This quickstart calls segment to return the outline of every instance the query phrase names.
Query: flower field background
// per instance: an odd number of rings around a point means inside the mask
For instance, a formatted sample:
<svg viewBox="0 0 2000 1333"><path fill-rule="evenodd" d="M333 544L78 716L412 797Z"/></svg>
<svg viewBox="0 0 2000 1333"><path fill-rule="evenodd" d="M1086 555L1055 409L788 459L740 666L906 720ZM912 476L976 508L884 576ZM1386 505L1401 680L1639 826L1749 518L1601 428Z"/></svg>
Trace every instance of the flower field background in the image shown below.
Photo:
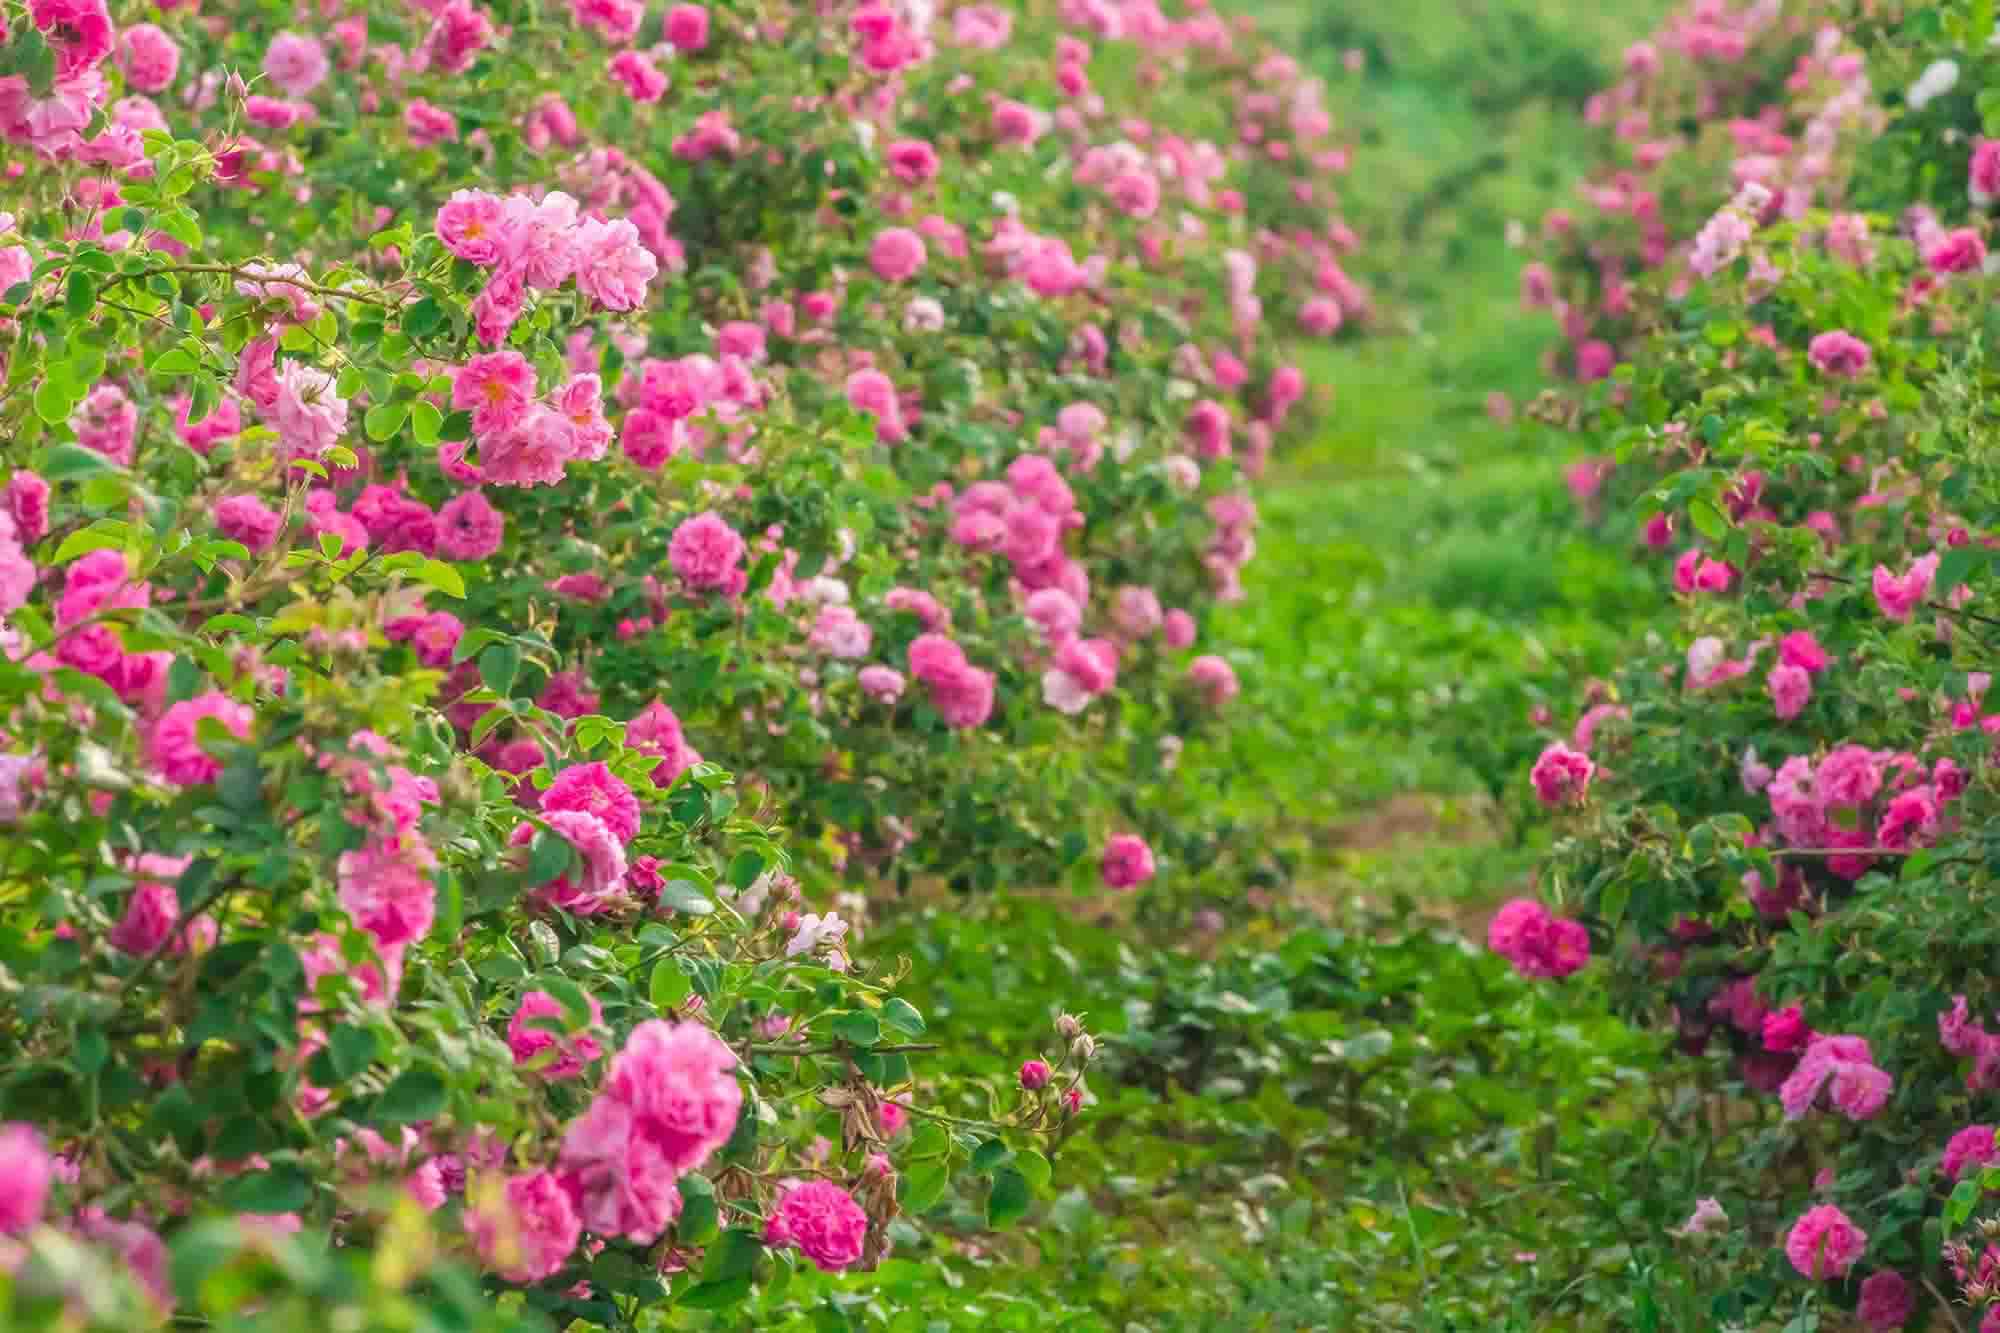
<svg viewBox="0 0 2000 1333"><path fill-rule="evenodd" d="M1059 1330L2000 1329L2000 1063L1986 807L1992 802L1990 210L2000 198L2000 66L1992 0L1178 4L443 2L298 6L32 0L4 8L0 134L0 1328Z"/></svg>

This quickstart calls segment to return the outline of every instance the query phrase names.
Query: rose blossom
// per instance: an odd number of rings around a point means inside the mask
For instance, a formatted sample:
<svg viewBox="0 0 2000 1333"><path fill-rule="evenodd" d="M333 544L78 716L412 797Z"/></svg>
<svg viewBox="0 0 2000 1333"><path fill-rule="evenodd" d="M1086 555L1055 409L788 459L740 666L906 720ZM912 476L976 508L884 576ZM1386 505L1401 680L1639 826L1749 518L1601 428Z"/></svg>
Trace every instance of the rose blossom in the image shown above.
<svg viewBox="0 0 2000 1333"><path fill-rule="evenodd" d="M1843 1277L1866 1248L1868 1234L1856 1227L1838 1206L1823 1204L1810 1209L1795 1221L1785 1243L1786 1254L1795 1270L1803 1276L1816 1280Z"/></svg>
<svg viewBox="0 0 2000 1333"><path fill-rule="evenodd" d="M1116 889L1128 889L1151 880L1155 873L1155 862L1151 850L1141 838L1131 834L1116 834L1107 841L1101 864L1102 879L1107 886Z"/></svg>

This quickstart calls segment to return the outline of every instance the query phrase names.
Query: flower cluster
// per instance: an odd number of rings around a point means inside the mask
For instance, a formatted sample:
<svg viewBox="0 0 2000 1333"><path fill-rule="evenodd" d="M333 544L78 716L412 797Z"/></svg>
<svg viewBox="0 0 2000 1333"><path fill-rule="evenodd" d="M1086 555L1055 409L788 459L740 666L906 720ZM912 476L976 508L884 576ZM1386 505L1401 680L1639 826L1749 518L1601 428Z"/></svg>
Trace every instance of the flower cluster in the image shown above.
<svg viewBox="0 0 2000 1333"><path fill-rule="evenodd" d="M0 1230L31 1245L43 1220L123 1264L162 1313L175 1302L163 1248L223 1212L256 1243L306 1230L348 1247L434 1217L432 1239L571 1322L698 1283L765 1239L830 1270L874 1265L901 1210L897 1159L916 1138L937 1199L985 1141L1016 1149L1082 1115L1094 1039L1072 1018L1019 1074L1019 1099L937 1144L914 1121L929 1100L973 1104L874 1031L913 1020L866 947L869 880L886 876L1140 888L1262 860L1174 777L1183 741L1228 722L1242 683L1215 626L1257 548L1252 480L1315 406L1298 344L1363 331L1372 316L1333 186L1349 165L1312 76L1239 21L1133 3L1037 10L862 3L743 12L591 0L528 16L473 0L300 11L282 28L243 4L127 15L96 0L33 0L9 27L0 96L0 166L18 187L0 221L0 344L13 388L0 409L0 794L11 962L26 994L6 1052L36 1072L0 1097ZM1521 955L1553 975L1580 957L1566 921L1523 929ZM814 1149L821 1109L840 1110L842 1143Z"/></svg>
<svg viewBox="0 0 2000 1333"><path fill-rule="evenodd" d="M1976 329L1991 298L1985 267L2000 162L1973 107L1952 92L1968 59L1984 79L1996 57L1902 45L1822 7L1698 3L1681 10L1662 38L1628 53L1625 81L1599 104L1617 165L1585 189L1602 213L1636 210L1639 230L1562 221L1558 258L1523 275L1529 304L1556 307L1578 358L1595 339L1591 371L1630 366L1564 421L1590 435L1589 456L1569 477L1590 521L1656 568L1659 599L1628 659L1604 679L1574 682L1573 727L1551 710L1523 793L1554 809L1562 830L1538 879L1613 954L1606 981L1622 1015L1671 1025L1677 1048L1767 1116L1806 1169L1780 1179L1726 1127L1690 1127L1712 1192L1733 1216L1677 1235L1738 1225L1745 1236L1781 1234L1785 1266L1870 1329L1919 1326L1939 1297L1915 1276L1927 1228L1966 1226L1995 1149L1974 1098L2000 1085L2000 1045L1978 1016L1992 1008L1991 964L1977 944L1992 887L1986 823L1996 762L1983 596L1992 586L1991 470L1974 444L1995 373ZM1723 1275L1738 1310L1773 1313L1790 1298L1760 1295L1774 1252L1753 1242ZM1966 1299L1996 1326L1991 1266L1965 1246L1946 1250ZM1518 964L1545 912L1510 904L1494 922L1491 945Z"/></svg>

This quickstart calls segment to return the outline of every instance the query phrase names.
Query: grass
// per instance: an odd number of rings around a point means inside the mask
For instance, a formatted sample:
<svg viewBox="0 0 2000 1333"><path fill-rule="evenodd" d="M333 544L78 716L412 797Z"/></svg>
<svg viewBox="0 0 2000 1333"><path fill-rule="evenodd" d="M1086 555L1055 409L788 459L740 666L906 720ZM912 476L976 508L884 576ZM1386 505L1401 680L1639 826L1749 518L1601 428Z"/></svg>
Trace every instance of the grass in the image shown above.
<svg viewBox="0 0 2000 1333"><path fill-rule="evenodd" d="M909 1302L886 1329L1015 1328L1142 1333L1659 1328L1656 1287L1679 1280L1661 1239L1683 1205L1679 1160L1656 1134L1672 1091L1651 1038L1610 1018L1589 976L1563 987L1530 986L1471 941L1494 898L1519 886L1539 851L1521 776L1538 742L1528 713L1542 701L1567 716L1578 680L1606 667L1659 592L1657 574L1578 520L1551 435L1488 416L1489 392L1525 402L1543 383L1552 327L1519 311L1509 220L1533 225L1585 171L1584 150L1570 134L1580 101L1664 4L1605 7L1590 0L1320 0L1259 10L1326 74L1334 120L1356 147L1347 218L1366 240L1350 266L1377 294L1374 327L1317 351L1310 371L1335 388L1312 440L1280 459L1257 493L1262 519L1244 601L1213 626L1246 683L1228 739L1188 750L1187 787L1284 851L1302 895L1233 901L1224 930L1193 939L1143 912L1092 921L1066 904L1005 897L914 910L869 945L915 959L938 1055L1004 1084L1060 1008L1084 1013L1105 1046L1088 1108L1055 1156L1054 1188L1020 1232L899 1253L892 1275ZM978 1186L933 1211L931 1222L980 1232ZM840 1326L879 1326L857 1303ZM1360 73L1342 68L1347 48L1366 53Z"/></svg>
<svg viewBox="0 0 2000 1333"><path fill-rule="evenodd" d="M1247 597L1215 626L1246 680L1251 715L1218 750L1195 757L1247 824L1277 828L1303 866L1323 858L1327 830L1365 826L1392 802L1435 796L1479 830L1439 880L1436 845L1420 853L1411 890L1491 899L1524 868L1522 839L1508 815L1536 740L1527 716L1536 703L1566 704L1572 683L1610 664L1638 609L1657 599L1655 576L1580 525L1547 431L1490 417L1489 392L1525 404L1545 382L1553 325L1518 309L1519 256L1505 241L1509 221L1534 226L1588 167L1574 128L1580 99L1603 82L1621 44L1642 34L1660 4L1607 8L1573 0L1416 0L1398 5L1291 6L1259 17L1299 37L1326 78L1335 124L1358 143L1345 205L1365 244L1350 265L1377 294L1373 327L1318 352L1310 369L1335 395L1313 440L1281 459L1260 490L1259 553L1246 575ZM1393 891L1396 872L1377 856L1359 888ZM1344 49L1366 53L1362 72L1343 68ZM1463 844L1445 820L1432 843ZM1346 882L1346 857L1328 867Z"/></svg>

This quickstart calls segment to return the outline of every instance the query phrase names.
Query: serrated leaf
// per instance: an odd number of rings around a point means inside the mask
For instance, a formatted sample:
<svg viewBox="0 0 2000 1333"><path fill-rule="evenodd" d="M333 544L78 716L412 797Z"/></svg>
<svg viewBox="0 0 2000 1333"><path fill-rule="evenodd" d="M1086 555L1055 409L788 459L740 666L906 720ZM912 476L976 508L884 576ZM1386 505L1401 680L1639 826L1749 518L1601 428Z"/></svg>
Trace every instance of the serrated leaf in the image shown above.
<svg viewBox="0 0 2000 1333"><path fill-rule="evenodd" d="M694 1192L687 1188L688 1177L683 1177L679 1184L683 1201L682 1211L676 1224L675 1237L679 1245L697 1245L705 1243L715 1235L719 1218L718 1206L712 1192Z"/></svg>
<svg viewBox="0 0 2000 1333"><path fill-rule="evenodd" d="M748 1279L756 1259L763 1249L761 1238L758 1233L739 1227L726 1230L708 1250L702 1273L703 1285L718 1284L740 1277Z"/></svg>
<svg viewBox="0 0 2000 1333"><path fill-rule="evenodd" d="M883 1025L906 1036L915 1037L923 1035L926 1030L925 1020L919 1011L901 998L892 997L883 1004L880 1015Z"/></svg>
<svg viewBox="0 0 2000 1333"><path fill-rule="evenodd" d="M765 870L766 862L762 854L753 849L745 849L738 852L731 861L728 873L729 882L739 890L747 890Z"/></svg>
<svg viewBox="0 0 2000 1333"><path fill-rule="evenodd" d="M66 564L71 560L95 550L123 547L131 530L131 524L121 520L99 520L88 527L69 533L60 544L48 563L56 565Z"/></svg>
<svg viewBox="0 0 2000 1333"><path fill-rule="evenodd" d="M1946 1210L1946 1219L1950 1228L1955 1231L1963 1226L1982 1196L1982 1185L1975 1179L1963 1179L1958 1182L1949 1199Z"/></svg>
<svg viewBox="0 0 2000 1333"><path fill-rule="evenodd" d="M675 1304L686 1308L708 1310L723 1309L744 1302L751 1293L752 1281L749 1275L743 1274L718 1281L704 1281L676 1297Z"/></svg>
<svg viewBox="0 0 2000 1333"><path fill-rule="evenodd" d="M479 670L483 683L503 698L510 697L521 660L520 651L512 643L494 643L479 655Z"/></svg>
<svg viewBox="0 0 2000 1333"><path fill-rule="evenodd" d="M668 1010L680 1005L692 992L692 981L673 958L664 958L655 965L649 984L649 998L655 1009Z"/></svg>
<svg viewBox="0 0 2000 1333"><path fill-rule="evenodd" d="M428 558L410 571L413 577L450 597L462 599L465 595L466 587L462 576L453 564L433 558Z"/></svg>
<svg viewBox="0 0 2000 1333"><path fill-rule="evenodd" d="M168 349L153 361L150 367L153 373L165 376L180 376L192 374L199 370L199 364L193 356L183 349L176 346Z"/></svg>
<svg viewBox="0 0 2000 1333"><path fill-rule="evenodd" d="M575 851L569 842L554 832L545 830L537 833L532 842L528 874L531 883L538 885L546 884L567 873L574 863Z"/></svg>
<svg viewBox="0 0 2000 1333"><path fill-rule="evenodd" d="M353 1078L368 1068L375 1059L379 1043L376 1034L371 1028L354 1025L344 1025L334 1029L329 1039L327 1050L333 1069L343 1081Z"/></svg>
<svg viewBox="0 0 2000 1333"><path fill-rule="evenodd" d="M569 1030L573 1031L588 1027L593 1018L589 997L582 987L567 977L554 973L544 973L537 976L534 984L555 999L562 1007Z"/></svg>
<svg viewBox="0 0 2000 1333"><path fill-rule="evenodd" d="M560 942L553 929L544 921L536 920L529 923L528 931L532 952L537 962L544 967L552 967L561 957Z"/></svg>
<svg viewBox="0 0 2000 1333"><path fill-rule="evenodd" d="M988 1225L995 1229L1005 1228L1026 1214L1032 1201L1032 1195L1026 1180L1018 1170L1010 1166L1001 1168L995 1175L987 1206Z"/></svg>
<svg viewBox="0 0 2000 1333"><path fill-rule="evenodd" d="M1705 497L1697 497L1690 501L1688 508L1691 521L1698 532L1712 541L1723 541L1728 529L1728 519L1721 509Z"/></svg>
<svg viewBox="0 0 2000 1333"><path fill-rule="evenodd" d="M270 1215L297 1212L310 1201L312 1192L311 1180L303 1169L287 1164L231 1178L223 1185L217 1202L233 1212L261 1215Z"/></svg>
<svg viewBox="0 0 2000 1333"><path fill-rule="evenodd" d="M36 413L42 421L50 425L56 425L67 421L73 410L76 400L71 396L68 386L49 378L37 389L33 400Z"/></svg>
<svg viewBox="0 0 2000 1333"><path fill-rule="evenodd" d="M443 414L430 402L418 401L409 405L409 417L412 433L420 444L431 446L437 443L443 423Z"/></svg>
<svg viewBox="0 0 2000 1333"><path fill-rule="evenodd" d="M1622 919L1630 898L1632 883L1628 877L1621 876L1605 887L1600 899L1598 909L1608 928L1615 931Z"/></svg>
<svg viewBox="0 0 2000 1333"><path fill-rule="evenodd" d="M1004 1141L996 1138L990 1138L980 1141L972 1152L970 1165L972 1170L982 1174L990 1172L1008 1159L1009 1151Z"/></svg>
<svg viewBox="0 0 2000 1333"><path fill-rule="evenodd" d="M88 316L95 304L99 284L95 277L81 267L72 265L67 282L65 305L66 312L74 319L82 319Z"/></svg>
<svg viewBox="0 0 2000 1333"><path fill-rule="evenodd" d="M1991 558L1991 553L1983 546L1972 543L1948 549L1940 560L1935 575L1935 594L1942 598L1983 570Z"/></svg>
<svg viewBox="0 0 2000 1333"><path fill-rule="evenodd" d="M51 446L41 456L35 469L47 480L53 482L121 471L115 463L105 455L80 445L68 442ZM66 420L69 412L67 408L58 420Z"/></svg>
<svg viewBox="0 0 2000 1333"><path fill-rule="evenodd" d="M689 915L702 916L712 914L715 910L714 903L694 884L685 880L668 880L662 890L659 900L661 905Z"/></svg>
<svg viewBox="0 0 2000 1333"><path fill-rule="evenodd" d="M865 1011L854 1010L835 1014L828 1023L829 1030L833 1036L852 1045L869 1048L881 1040L881 1024L873 1014Z"/></svg>
<svg viewBox="0 0 2000 1333"><path fill-rule="evenodd" d="M375 1101L371 1118L376 1122L398 1124L434 1119L443 1111L447 1098L447 1085L440 1075L430 1069L413 1069L405 1072L392 1081Z"/></svg>
<svg viewBox="0 0 2000 1333"><path fill-rule="evenodd" d="M364 417L364 429L370 439L378 442L389 439L399 431L408 415L408 403L391 401L378 403L368 409Z"/></svg>
<svg viewBox="0 0 2000 1333"><path fill-rule="evenodd" d="M949 1182L949 1171L942 1161L919 1162L903 1172L898 1183L898 1198L905 1212L912 1215L920 1215L935 1205L942 1196Z"/></svg>

